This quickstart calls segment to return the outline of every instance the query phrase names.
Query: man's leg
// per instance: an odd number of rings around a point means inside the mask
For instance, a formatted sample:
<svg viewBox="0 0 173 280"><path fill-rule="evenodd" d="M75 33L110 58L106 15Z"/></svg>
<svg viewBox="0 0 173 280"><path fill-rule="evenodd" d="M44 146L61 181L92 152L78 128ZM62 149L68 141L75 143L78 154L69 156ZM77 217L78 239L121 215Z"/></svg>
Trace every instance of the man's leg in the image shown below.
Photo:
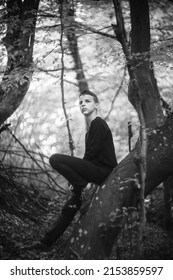
<svg viewBox="0 0 173 280"><path fill-rule="evenodd" d="M104 181L110 172L110 169L98 167L91 162L83 159L66 155L58 154L54 154L49 158L50 165L62 175L75 187L76 191L81 191L89 182L93 182L99 185Z"/></svg>
<svg viewBox="0 0 173 280"><path fill-rule="evenodd" d="M49 246L53 244L63 233L69 225L73 219L76 213L80 208L81 204L81 200L80 198L81 192L89 182L95 181L99 183L105 179L106 175L99 170L96 166L89 162L82 159L77 158L65 155L56 154L50 157L50 162L51 166L66 178L74 187L74 193L70 200L66 202L65 206L63 208L61 213L52 229L47 232L42 240L41 239L42 244L45 244Z"/></svg>
<svg viewBox="0 0 173 280"><path fill-rule="evenodd" d="M71 198L67 201L62 210L60 215L52 228L47 232L46 233L44 237L41 241L41 243L46 245L51 246L63 233L72 221L76 213L79 209L81 205L81 202L80 197L74 194L73 194Z"/></svg>

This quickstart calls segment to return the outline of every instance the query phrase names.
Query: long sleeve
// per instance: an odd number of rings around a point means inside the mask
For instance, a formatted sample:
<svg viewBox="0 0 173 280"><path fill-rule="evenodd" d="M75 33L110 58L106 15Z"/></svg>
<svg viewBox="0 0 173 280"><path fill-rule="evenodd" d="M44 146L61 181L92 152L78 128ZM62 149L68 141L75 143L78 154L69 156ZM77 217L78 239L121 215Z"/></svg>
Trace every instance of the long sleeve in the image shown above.
<svg viewBox="0 0 173 280"><path fill-rule="evenodd" d="M112 134L107 124L104 120L99 117L96 117L92 122L89 130L86 135L86 147L84 155L84 159L92 162L97 165L111 168L116 167L117 163L113 141Z"/></svg>
<svg viewBox="0 0 173 280"><path fill-rule="evenodd" d="M84 156L84 159L91 161L96 159L98 153L102 147L105 136L106 136L107 130L102 122L101 122L98 117L97 119L95 119L91 125L91 126L88 133L86 135L86 148Z"/></svg>

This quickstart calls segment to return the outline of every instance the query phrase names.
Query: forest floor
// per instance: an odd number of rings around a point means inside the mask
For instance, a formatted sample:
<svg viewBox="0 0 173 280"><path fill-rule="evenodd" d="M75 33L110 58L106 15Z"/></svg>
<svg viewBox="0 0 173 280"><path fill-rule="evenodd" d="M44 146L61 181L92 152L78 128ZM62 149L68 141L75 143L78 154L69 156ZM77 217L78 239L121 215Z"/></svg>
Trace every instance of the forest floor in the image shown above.
<svg viewBox="0 0 173 280"><path fill-rule="evenodd" d="M24 247L32 245L34 241L39 241L44 234L46 229L50 222L50 218L49 215L43 219L44 221L40 223L31 222L30 220L24 221L13 215L6 213L3 209L0 212L0 259L3 260L58 260L62 259L68 243L67 241L77 220L77 218L72 224L54 245L47 251L43 251L34 249L30 250L24 249ZM156 225L147 222L144 239L144 259L154 259L173 260L173 232L164 230ZM128 224L122 232L117 244L113 249L110 259L133 259L134 257L136 238L136 230L129 225Z"/></svg>

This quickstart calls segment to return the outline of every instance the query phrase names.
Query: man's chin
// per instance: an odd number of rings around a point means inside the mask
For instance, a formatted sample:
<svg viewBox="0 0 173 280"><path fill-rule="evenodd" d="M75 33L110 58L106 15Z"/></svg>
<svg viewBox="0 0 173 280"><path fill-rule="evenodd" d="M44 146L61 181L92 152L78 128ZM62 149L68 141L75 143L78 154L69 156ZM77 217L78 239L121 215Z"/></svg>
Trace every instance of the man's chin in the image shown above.
<svg viewBox="0 0 173 280"><path fill-rule="evenodd" d="M84 111L81 113L85 116L88 116L90 114L86 111Z"/></svg>

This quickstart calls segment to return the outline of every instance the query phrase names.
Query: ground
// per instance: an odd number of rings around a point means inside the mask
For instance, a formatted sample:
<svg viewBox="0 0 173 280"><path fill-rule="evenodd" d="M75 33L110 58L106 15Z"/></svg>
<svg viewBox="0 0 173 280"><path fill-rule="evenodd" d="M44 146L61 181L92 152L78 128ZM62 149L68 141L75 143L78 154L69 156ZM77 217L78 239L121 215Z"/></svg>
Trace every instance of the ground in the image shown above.
<svg viewBox="0 0 173 280"><path fill-rule="evenodd" d="M45 216L40 223L31 222L30 220L25 220L23 221L13 215L6 213L3 209L0 212L0 259L7 260L55 260L62 259L67 245L67 241L70 235L72 229L77 221L77 218L60 239L51 247L49 251L34 250L28 250L22 248L31 244L35 241L39 240L44 234L46 225L50 223L50 215ZM163 260L173 259L173 232L164 230L158 226L147 222L144 238L144 259L165 259ZM114 246L110 259L133 259L134 257L135 244L137 235L137 223L128 223L123 230L116 246ZM54 215L58 215L58 213L54 213Z"/></svg>

